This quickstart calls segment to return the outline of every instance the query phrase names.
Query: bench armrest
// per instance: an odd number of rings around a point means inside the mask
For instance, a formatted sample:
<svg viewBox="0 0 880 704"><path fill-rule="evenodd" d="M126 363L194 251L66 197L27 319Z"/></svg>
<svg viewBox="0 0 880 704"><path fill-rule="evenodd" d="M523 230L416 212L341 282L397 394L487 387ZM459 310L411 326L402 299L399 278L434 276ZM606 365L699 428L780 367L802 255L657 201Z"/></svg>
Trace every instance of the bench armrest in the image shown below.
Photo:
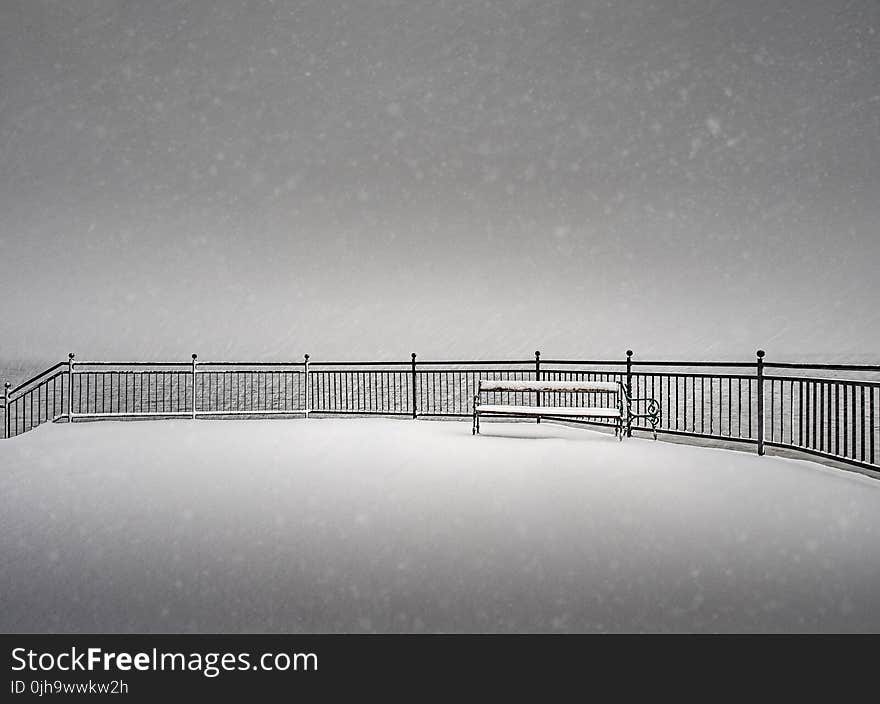
<svg viewBox="0 0 880 704"><path fill-rule="evenodd" d="M631 412L631 416L639 418L644 418L659 417L660 411L660 404L653 398L634 398L630 399L631 404L642 403L646 403L645 413Z"/></svg>
<svg viewBox="0 0 880 704"><path fill-rule="evenodd" d="M635 412L630 408L629 413L629 422L631 423L633 419L645 419L650 423L653 433L654 439L657 440L657 428L661 421L660 408L660 404L653 398L633 398L630 403L642 403L646 404L645 412L641 413Z"/></svg>

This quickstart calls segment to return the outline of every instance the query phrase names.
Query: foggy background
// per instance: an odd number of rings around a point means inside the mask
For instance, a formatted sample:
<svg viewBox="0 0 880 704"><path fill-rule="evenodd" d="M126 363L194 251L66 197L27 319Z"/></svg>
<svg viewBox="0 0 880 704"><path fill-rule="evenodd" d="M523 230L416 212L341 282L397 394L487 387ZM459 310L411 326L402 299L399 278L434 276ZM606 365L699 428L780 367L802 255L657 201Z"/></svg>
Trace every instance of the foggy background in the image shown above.
<svg viewBox="0 0 880 704"><path fill-rule="evenodd" d="M403 358L524 357L540 347L548 357L620 356L628 346L644 357L750 358L759 345L776 358L877 359L880 340L877 263L880 259L880 2L563 1L365 0L360 2L0 0L0 362L60 359L73 350L82 358L255 359Z"/></svg>

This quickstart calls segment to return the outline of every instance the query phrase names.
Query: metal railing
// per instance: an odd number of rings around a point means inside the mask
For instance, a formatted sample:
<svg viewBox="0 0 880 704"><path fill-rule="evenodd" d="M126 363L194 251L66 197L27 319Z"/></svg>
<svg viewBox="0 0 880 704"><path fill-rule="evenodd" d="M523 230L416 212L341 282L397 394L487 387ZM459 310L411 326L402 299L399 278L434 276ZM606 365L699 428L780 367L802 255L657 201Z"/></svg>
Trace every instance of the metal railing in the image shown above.
<svg viewBox="0 0 880 704"><path fill-rule="evenodd" d="M138 418L289 417L316 415L371 415L413 417L470 417L479 380L621 381L631 397L656 399L660 406L659 434L753 445L760 455L769 447L797 451L869 470L880 471L877 449L880 439L880 365L767 363L761 350L752 362L637 361L630 350L619 360L543 360L539 352L529 360L419 361L414 352L409 360L378 362L311 361L307 354L298 362L203 362L195 355L186 363L77 361L74 355L14 388L7 383L0 403L4 416L4 437L14 437L48 422ZM547 394L521 391L489 393L487 402L495 404L529 404L547 406L546 418L553 418L554 407L589 407L603 404L599 394ZM628 428L628 433L651 430L638 424ZM609 420L578 421L591 425L608 425Z"/></svg>

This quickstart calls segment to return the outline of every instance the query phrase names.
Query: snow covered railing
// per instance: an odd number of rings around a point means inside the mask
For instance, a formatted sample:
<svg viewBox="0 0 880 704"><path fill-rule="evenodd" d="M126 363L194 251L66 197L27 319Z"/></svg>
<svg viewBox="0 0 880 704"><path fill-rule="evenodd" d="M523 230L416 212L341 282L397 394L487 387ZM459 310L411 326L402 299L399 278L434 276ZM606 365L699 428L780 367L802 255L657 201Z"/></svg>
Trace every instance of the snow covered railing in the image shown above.
<svg viewBox="0 0 880 704"><path fill-rule="evenodd" d="M751 445L762 455L767 448L795 450L832 461L880 472L880 413L880 365L767 363L761 351L753 361L637 361L630 350L623 358L600 360L543 359L537 352L532 359L424 361L411 354L408 358L384 361L316 361L305 355L299 360L270 362L202 361L196 356L173 362L134 362L78 361L74 355L17 386L5 386L0 401L2 435L10 438L49 422L118 419L287 417L373 415L418 418L472 418L479 382L517 385L495 393L494 405L523 405L525 395L538 396L548 418L558 409L574 407L608 407L600 391L562 390L558 384L622 384L629 399L654 399L658 407L656 433L697 442L705 439L729 445ZM636 406L632 425L626 424L626 434L654 431L648 408ZM569 420L599 427L615 426L613 417L573 418ZM540 382L538 391L528 385Z"/></svg>
<svg viewBox="0 0 880 704"><path fill-rule="evenodd" d="M655 399L631 399L624 381L501 381L480 379L473 403L472 434L480 434L480 416L503 418L535 418L539 424L542 417L568 420L575 419L601 419L613 422L616 436L622 441L625 429L631 434L632 421L642 417L651 424L654 440L657 436L656 429L659 419L659 405ZM549 395L554 398L563 395L570 397L582 394L599 395L606 405L597 405L593 403L565 403L543 407L542 402ZM520 403L481 403L481 394L497 394L499 393L520 394ZM646 412L642 414L634 413L631 406L637 401L646 403ZM534 395L534 404L525 403L522 398L525 394ZM610 406L607 399L612 396Z"/></svg>

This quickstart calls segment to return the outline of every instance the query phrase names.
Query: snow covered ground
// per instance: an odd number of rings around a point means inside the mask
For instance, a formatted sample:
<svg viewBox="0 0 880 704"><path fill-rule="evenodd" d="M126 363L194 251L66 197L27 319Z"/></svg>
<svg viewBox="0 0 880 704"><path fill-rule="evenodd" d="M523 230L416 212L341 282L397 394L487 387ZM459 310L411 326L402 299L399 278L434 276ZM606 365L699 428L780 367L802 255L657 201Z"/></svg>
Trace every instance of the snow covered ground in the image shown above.
<svg viewBox="0 0 880 704"><path fill-rule="evenodd" d="M178 632L351 631L880 631L880 482L806 462L632 439L620 444L611 435L550 424L484 423L484 436L471 437L469 423L373 419L313 419L282 421L181 421L55 425L0 443L0 631Z"/></svg>

